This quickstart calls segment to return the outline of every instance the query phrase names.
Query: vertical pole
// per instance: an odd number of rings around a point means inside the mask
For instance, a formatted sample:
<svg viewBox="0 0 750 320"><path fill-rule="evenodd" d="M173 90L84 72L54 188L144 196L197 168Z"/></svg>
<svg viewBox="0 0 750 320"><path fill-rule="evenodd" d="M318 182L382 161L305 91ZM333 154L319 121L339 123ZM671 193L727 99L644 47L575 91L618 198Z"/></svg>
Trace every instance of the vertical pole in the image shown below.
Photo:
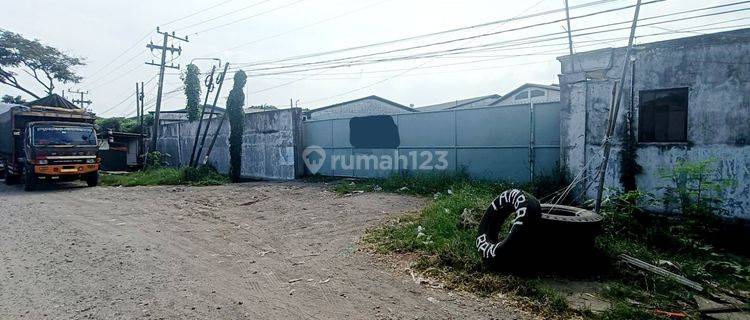
<svg viewBox="0 0 750 320"><path fill-rule="evenodd" d="M140 100L139 85L137 81L135 84L136 111L136 118L140 123L141 115ZM137 142L136 149L136 164L140 158L140 154L141 146L142 142L139 134L139 137L136 142ZM140 125L139 128L140 130Z"/></svg>
<svg viewBox="0 0 750 320"><path fill-rule="evenodd" d="M206 81L206 93L203 104L201 108L201 112L198 121L199 121L197 130L195 135L193 149L192 147L191 155L189 161L189 166L193 166L194 162L195 154L200 135L201 130L206 106L210 93L213 89L213 78L216 68L215 64L212 68L211 72Z"/></svg>
<svg viewBox="0 0 750 320"><path fill-rule="evenodd" d="M535 172L535 115L534 104L531 100L530 103L530 141L529 145L530 151L529 150L530 156L529 155L530 168L530 182L534 182Z"/></svg>
<svg viewBox="0 0 750 320"><path fill-rule="evenodd" d="M603 143L604 153L603 161L600 167L597 195L595 203L595 212L599 213L601 208L601 204L604 185L604 180L611 150L611 144L610 140L614 132L617 117L623 92L623 83L624 83L632 49L641 4L641 0L637 0L629 40L624 59L622 63L622 69L620 77L619 84L615 83L616 92L613 103L613 107L610 110L610 115L609 122Z"/></svg>
<svg viewBox="0 0 750 320"><path fill-rule="evenodd" d="M138 98L140 102L140 110L139 127L139 131L140 151L139 151L142 156L145 152L144 129L144 119L145 115L144 100L145 95L144 90L144 84L145 83L141 82L140 87L140 93Z"/></svg>
<svg viewBox="0 0 750 320"><path fill-rule="evenodd" d="M567 31L569 46L569 52L572 60L573 52L573 46L571 25L570 20L569 9L568 0L564 0L566 17L567 25ZM572 61L571 59L571 66L573 66Z"/></svg>
<svg viewBox="0 0 750 320"><path fill-rule="evenodd" d="M157 143L159 132L158 133L160 118L160 114L162 98L163 84L166 59L166 54L167 50L162 50L160 67L159 78L156 101L156 105L154 115L154 122L152 127L152 131L151 151L156 151ZM162 45L165 49L167 46L168 38L168 34L164 32Z"/></svg>
<svg viewBox="0 0 750 320"><path fill-rule="evenodd" d="M222 73L220 75L217 83L218 85L217 89L209 117L207 120L206 126L196 155L196 159L195 163L198 163L204 147L208 131L210 126L210 122L213 118L214 112L215 107L218 102L219 97L226 74L228 70L229 63L227 62ZM226 115L226 109L225 112Z"/></svg>

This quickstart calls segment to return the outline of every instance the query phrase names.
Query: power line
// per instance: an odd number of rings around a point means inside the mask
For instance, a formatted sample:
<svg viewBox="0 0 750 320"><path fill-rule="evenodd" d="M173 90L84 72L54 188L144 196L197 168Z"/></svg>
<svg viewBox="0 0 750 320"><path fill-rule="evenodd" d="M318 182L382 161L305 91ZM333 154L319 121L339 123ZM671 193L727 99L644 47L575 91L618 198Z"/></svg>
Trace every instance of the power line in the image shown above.
<svg viewBox="0 0 750 320"><path fill-rule="evenodd" d="M247 42L231 48L228 50L233 50L249 45L281 36L317 25L340 18L345 16L351 14L373 7L392 0L383 0L368 5L327 18L296 28L272 35Z"/></svg>
<svg viewBox="0 0 750 320"><path fill-rule="evenodd" d="M180 31L212 21L229 15L235 14L240 12L254 7L259 5L271 1L269 0L263 0L241 8L239 9L233 10L229 12L204 20L176 29L176 31ZM228 2L227 0L225 3Z"/></svg>
<svg viewBox="0 0 750 320"><path fill-rule="evenodd" d="M132 93L124 99L118 103L109 108L102 112L101 113L101 114L105 114L113 110L121 105L127 101L132 97L133 97L135 93L134 92L130 92ZM153 75L149 80L145 82L145 86L149 84L155 79L157 75Z"/></svg>
<svg viewBox="0 0 750 320"><path fill-rule="evenodd" d="M433 55L454 55L472 52L480 52L485 50L481 48L496 48L510 47L515 48L520 44L527 44L566 39L566 36L537 40L533 40L550 36L566 34L568 32L557 32L540 35L473 46L456 48L429 52L404 56L378 59L372 60L347 60L362 56L356 56L344 58L305 63L268 68L248 69L243 69L250 73L267 70L274 70L293 69L306 66L322 65L318 67L283 72L271 72L256 74L253 76L274 75L306 71L310 71L331 68L349 67L358 65L405 60L409 60L417 58L429 58ZM646 24L642 24L643 27L661 24L688 20L744 11L750 10L750 8L742 8L722 12L698 15L662 21ZM580 31L590 30L622 24L630 22L628 21L611 23L584 28L577 30L574 37L606 33L628 29L627 27L615 28L585 33L581 33ZM644 21L671 16L715 8L715 7L697 9L661 15L640 19L640 21ZM340 64L330 66L331 62ZM469 50L467 49L481 49L479 50Z"/></svg>
<svg viewBox="0 0 750 320"><path fill-rule="evenodd" d="M248 17L243 18L232 21L227 23L212 27L201 30L193 33L195 35L206 32L221 28L256 17L269 13L291 6L306 0L296 0L296 1L277 7L255 14Z"/></svg>
<svg viewBox="0 0 750 320"><path fill-rule="evenodd" d="M309 58L339 53L375 47L424 38L483 27L493 25L528 19L560 12L565 9L563 8L511 18L494 21L465 27L446 30L414 36L381 42L321 52L305 54L278 59L264 60L247 63L241 66L248 66L282 62ZM571 7L573 9L583 8L616 1L620 0L600 0Z"/></svg>
<svg viewBox="0 0 750 320"><path fill-rule="evenodd" d="M174 23L188 18L204 12L217 7L225 4L235 0L227 0L212 6L205 8L199 10L185 16L166 22L161 24L161 26L165 26Z"/></svg>
<svg viewBox="0 0 750 320"><path fill-rule="evenodd" d="M319 64L323 63L334 62L355 58L370 57L372 56L418 49L435 46L471 40L515 31L519 31L537 27L566 21L566 19L556 19L519 27L469 36L440 41L426 44L395 49L372 53L358 55L351 57L325 60L316 62L300 63L299 66ZM579 19L622 10L633 8L635 5L629 5L627 6L604 10L592 13L580 15L575 17L571 17L570 20ZM270 70L288 68L284 66L279 67L270 67L255 69L256 71L261 70ZM652 0L643 4L650 4L660 2L666 0ZM250 66L254 64L240 64L244 66Z"/></svg>
<svg viewBox="0 0 750 320"><path fill-rule="evenodd" d="M309 101L306 101L306 103L312 103L327 100L333 98L339 97L353 92L359 91L363 89L369 88L401 76L408 72L408 71L412 69L407 69L406 71L387 78L364 86L335 95L313 100ZM679 33L689 32L710 30L715 29L723 29L737 27L742 27L742 25L738 26L732 26L713 28L693 30L689 31L685 30L674 32L666 32L657 34L653 34L644 36L639 36L641 37L661 35ZM712 25L717 23L712 23Z"/></svg>

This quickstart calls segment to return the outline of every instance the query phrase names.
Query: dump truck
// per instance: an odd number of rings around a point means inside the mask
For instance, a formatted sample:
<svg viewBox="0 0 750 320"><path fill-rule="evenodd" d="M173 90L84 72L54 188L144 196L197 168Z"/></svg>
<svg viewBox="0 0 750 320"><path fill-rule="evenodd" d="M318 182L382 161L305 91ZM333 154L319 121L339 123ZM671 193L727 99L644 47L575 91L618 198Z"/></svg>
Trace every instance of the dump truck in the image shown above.
<svg viewBox="0 0 750 320"><path fill-rule="evenodd" d="M25 191L33 191L41 182L52 181L68 181L83 180L90 186L97 186L99 177L99 159L97 155L98 145L94 123L95 115L80 108L37 105L33 102L26 105L13 105L0 109L0 161L4 169L5 183L11 185L23 183Z"/></svg>

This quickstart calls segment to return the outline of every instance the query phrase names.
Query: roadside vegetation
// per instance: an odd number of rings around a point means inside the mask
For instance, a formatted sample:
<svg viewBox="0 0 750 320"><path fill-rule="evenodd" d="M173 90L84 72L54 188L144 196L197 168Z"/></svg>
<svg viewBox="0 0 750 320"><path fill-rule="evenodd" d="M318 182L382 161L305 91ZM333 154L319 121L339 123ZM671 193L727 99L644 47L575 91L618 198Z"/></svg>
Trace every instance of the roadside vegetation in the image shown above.
<svg viewBox="0 0 750 320"><path fill-rule="evenodd" d="M102 174L100 180L100 184L106 186L121 186L125 187L140 186L175 185L208 186L221 185L229 183L228 177L219 173L212 165L203 165L195 168L191 167L183 167L177 168L171 167L167 167L168 156L164 154L156 152L152 152L147 155L147 164L144 170L123 174Z"/></svg>
<svg viewBox="0 0 750 320"><path fill-rule="evenodd" d="M334 189L341 194L381 191L432 197L432 201L418 213L400 217L380 227L368 231L362 241L376 252L417 255L411 268L430 277L440 279L448 288L468 291L487 296L499 294L515 296L525 306L550 318L582 317L588 319L664 319L664 312L673 312L673 317L700 318L693 297L699 293L669 279L630 267L620 261L619 255L626 254L684 276L703 285L705 289L701 296L730 295L749 305L750 277L750 260L728 245L727 239L736 239L722 228L720 195L729 182L716 180L711 162L683 163L662 174L665 182L665 195L662 199L636 191L625 193L613 192L605 202L603 228L596 245L601 257L591 257L592 270L575 274L550 272L519 275L493 272L484 266L475 248L476 224L493 198L506 189L521 188L541 198L565 186L564 180L558 174L524 185L496 182L472 181L464 175L446 176L396 176L389 178L337 182ZM597 312L571 308L565 296L547 284L558 280L596 283L591 293L607 301L609 310ZM656 205L678 205L683 214L669 217L651 214L645 209Z"/></svg>

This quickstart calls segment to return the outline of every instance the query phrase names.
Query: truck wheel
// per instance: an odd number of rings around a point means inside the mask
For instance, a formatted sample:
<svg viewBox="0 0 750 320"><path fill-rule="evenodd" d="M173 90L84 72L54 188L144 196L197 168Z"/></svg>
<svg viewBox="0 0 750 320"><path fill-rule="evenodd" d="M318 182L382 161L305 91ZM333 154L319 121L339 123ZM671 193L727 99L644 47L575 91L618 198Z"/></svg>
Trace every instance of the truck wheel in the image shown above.
<svg viewBox="0 0 750 320"><path fill-rule="evenodd" d="M88 173L85 179L86 182L89 187L94 187L98 185L99 179L99 173L98 172L94 172L94 173Z"/></svg>
<svg viewBox="0 0 750 320"><path fill-rule="evenodd" d="M33 191L36 189L37 179L36 175L33 171L28 168L26 168L24 175L25 180L24 181L24 191Z"/></svg>
<svg viewBox="0 0 750 320"><path fill-rule="evenodd" d="M13 175L8 172L6 167L5 174L5 181L6 185L17 185L20 181L20 176L18 175Z"/></svg>
<svg viewBox="0 0 750 320"><path fill-rule="evenodd" d="M541 210L539 202L529 193L516 189L503 191L488 207L480 223L476 246L485 264L494 269L507 269L521 266L526 262L524 256L530 247L534 248L535 236L533 229L541 218ZM499 240L499 233L504 222L511 214L515 215L508 235L503 239Z"/></svg>

